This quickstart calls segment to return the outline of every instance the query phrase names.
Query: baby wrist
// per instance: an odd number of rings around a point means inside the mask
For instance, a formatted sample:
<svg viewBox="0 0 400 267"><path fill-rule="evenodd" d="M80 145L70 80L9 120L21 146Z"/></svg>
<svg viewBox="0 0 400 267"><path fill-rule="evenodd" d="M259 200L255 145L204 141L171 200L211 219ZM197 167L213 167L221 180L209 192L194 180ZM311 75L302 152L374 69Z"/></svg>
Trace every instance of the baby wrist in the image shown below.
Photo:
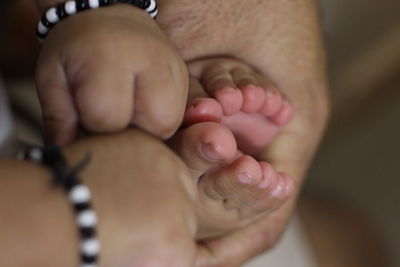
<svg viewBox="0 0 400 267"><path fill-rule="evenodd" d="M39 41L43 41L46 37L49 31L58 23L62 20L68 17L83 11L103 7L105 7L116 4L128 4L136 7L141 9L145 11L153 18L157 17L158 9L156 0L69 0L69 1L58 3L57 5L50 8L45 12L38 24L36 31L37 36Z"/></svg>

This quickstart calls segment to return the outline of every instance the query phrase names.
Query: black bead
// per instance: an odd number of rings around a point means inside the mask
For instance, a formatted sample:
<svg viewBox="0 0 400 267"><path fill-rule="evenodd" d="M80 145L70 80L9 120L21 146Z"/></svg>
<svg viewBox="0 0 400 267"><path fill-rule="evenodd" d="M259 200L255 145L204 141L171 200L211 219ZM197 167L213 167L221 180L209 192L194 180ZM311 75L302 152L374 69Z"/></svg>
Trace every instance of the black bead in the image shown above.
<svg viewBox="0 0 400 267"><path fill-rule="evenodd" d="M108 0L99 0L99 4L101 7L110 5L110 1Z"/></svg>
<svg viewBox="0 0 400 267"><path fill-rule="evenodd" d="M78 213L84 210L87 210L91 208L91 206L89 202L84 202L82 203L74 204L74 207L75 213Z"/></svg>
<svg viewBox="0 0 400 267"><path fill-rule="evenodd" d="M44 40L46 38L47 34L43 34L38 31L38 29L36 29L36 35L39 39ZM26 155L25 159L29 159L28 155L27 157Z"/></svg>
<svg viewBox="0 0 400 267"><path fill-rule="evenodd" d="M151 5L151 1L149 0L136 0L139 2L140 8L145 9L146 9Z"/></svg>
<svg viewBox="0 0 400 267"><path fill-rule="evenodd" d="M80 230L80 234L82 239L88 239L92 238L96 236L96 232L95 228L91 227L84 227L86 228L81 228Z"/></svg>
<svg viewBox="0 0 400 267"><path fill-rule="evenodd" d="M76 8L77 12L78 12L86 10L90 8L88 0L76 0Z"/></svg>
<svg viewBox="0 0 400 267"><path fill-rule="evenodd" d="M151 4L150 0L117 0L118 3L123 3L130 4L138 8L142 9L146 9Z"/></svg>
<svg viewBox="0 0 400 267"><path fill-rule="evenodd" d="M46 14L42 16L41 21L43 25L50 29L51 28L55 25L54 24L48 21L46 17Z"/></svg>
<svg viewBox="0 0 400 267"><path fill-rule="evenodd" d="M81 255L81 259L82 263L90 264L91 263L96 263L97 261L97 256L93 256Z"/></svg>
<svg viewBox="0 0 400 267"><path fill-rule="evenodd" d="M67 17L68 15L65 9L65 3L61 3L56 6L56 13L60 20L61 20Z"/></svg>
<svg viewBox="0 0 400 267"><path fill-rule="evenodd" d="M59 175L59 179L61 183L61 185L63 185L65 190L68 192L74 187L80 184L79 180L74 177L67 174L68 173L63 172L63 176L61 178Z"/></svg>

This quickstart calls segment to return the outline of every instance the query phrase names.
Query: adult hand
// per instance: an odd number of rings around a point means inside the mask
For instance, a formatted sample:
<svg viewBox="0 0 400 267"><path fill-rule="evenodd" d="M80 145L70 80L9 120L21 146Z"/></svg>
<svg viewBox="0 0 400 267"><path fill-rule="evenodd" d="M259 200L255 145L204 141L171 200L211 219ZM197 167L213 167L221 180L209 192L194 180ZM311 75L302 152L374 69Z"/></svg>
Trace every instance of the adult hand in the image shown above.
<svg viewBox="0 0 400 267"><path fill-rule="evenodd" d="M268 160L277 170L287 172L296 181L298 195L305 173L308 168L320 141L328 118L328 102L325 69L325 57L320 30L318 9L314 0L291 1L287 0L262 1L250 0L245 2L238 0L225 1L219 0L208 3L198 0L164 0L160 2L159 24L178 48L186 61L222 55L235 57L250 64L269 77L282 90L294 107L294 116L292 120L259 156L260 160ZM278 210L257 222L225 237L201 243L198 248L197 266L236 266L275 245L282 233L291 215L296 202L296 196L291 201Z"/></svg>

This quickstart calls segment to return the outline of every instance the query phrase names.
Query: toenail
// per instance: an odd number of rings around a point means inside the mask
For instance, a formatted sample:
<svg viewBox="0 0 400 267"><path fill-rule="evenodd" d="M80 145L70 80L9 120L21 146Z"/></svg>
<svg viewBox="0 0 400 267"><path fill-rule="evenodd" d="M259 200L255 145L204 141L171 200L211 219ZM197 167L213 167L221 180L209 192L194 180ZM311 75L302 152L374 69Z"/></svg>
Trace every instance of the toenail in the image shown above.
<svg viewBox="0 0 400 267"><path fill-rule="evenodd" d="M254 182L254 178L249 175L250 174L244 173L239 173L238 176L239 181L245 184L252 184Z"/></svg>
<svg viewBox="0 0 400 267"><path fill-rule="evenodd" d="M270 184L268 179L263 179L262 181L258 186L263 189L267 188L269 185Z"/></svg>
<svg viewBox="0 0 400 267"><path fill-rule="evenodd" d="M285 195L289 195L288 196L292 194L293 190L293 185L290 183L288 183L285 187Z"/></svg>
<svg viewBox="0 0 400 267"><path fill-rule="evenodd" d="M267 98L273 98L277 93L277 91L273 89L270 89L266 91L265 96Z"/></svg>
<svg viewBox="0 0 400 267"><path fill-rule="evenodd" d="M216 150L213 144L211 143L203 143L205 144L201 144L200 149L201 154L207 159L214 161L219 160L223 159L222 158Z"/></svg>
<svg viewBox="0 0 400 267"><path fill-rule="evenodd" d="M277 197L277 198L281 196L283 189L281 185L278 185L271 193L272 196Z"/></svg>
<svg viewBox="0 0 400 267"><path fill-rule="evenodd" d="M206 99L202 97L197 97L199 98L194 98L196 99L192 100L189 106L191 108L195 108L202 103L203 99Z"/></svg>

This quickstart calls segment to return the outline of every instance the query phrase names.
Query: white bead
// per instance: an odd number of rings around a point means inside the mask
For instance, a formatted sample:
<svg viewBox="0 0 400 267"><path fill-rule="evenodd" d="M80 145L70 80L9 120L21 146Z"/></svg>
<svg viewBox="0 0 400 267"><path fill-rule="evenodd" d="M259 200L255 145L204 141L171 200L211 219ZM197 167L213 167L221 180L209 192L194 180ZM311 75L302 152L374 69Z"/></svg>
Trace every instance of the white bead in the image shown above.
<svg viewBox="0 0 400 267"><path fill-rule="evenodd" d="M90 264L92 263L83 263L85 264L81 264L80 267L98 267L98 265L94 263Z"/></svg>
<svg viewBox="0 0 400 267"><path fill-rule="evenodd" d="M83 203L89 201L91 196L90 191L87 186L81 184L73 187L69 193L69 198L72 203Z"/></svg>
<svg viewBox="0 0 400 267"><path fill-rule="evenodd" d="M85 210L87 211L83 211L78 214L76 219L79 226L82 227L91 227L95 226L97 222L97 218L96 213L92 210Z"/></svg>
<svg viewBox="0 0 400 267"><path fill-rule="evenodd" d="M89 4L90 8L98 8L99 6L99 0L89 0Z"/></svg>
<svg viewBox="0 0 400 267"><path fill-rule="evenodd" d="M83 255L90 256L95 256L99 253L100 249L100 242L96 239L86 239L88 240L84 240L81 245L81 251Z"/></svg>
<svg viewBox="0 0 400 267"><path fill-rule="evenodd" d="M68 15L72 15L76 13L76 2L74 1L69 1L67 2L66 2L64 6L65 10Z"/></svg>
<svg viewBox="0 0 400 267"><path fill-rule="evenodd" d="M29 158L34 161L36 162L40 162L42 159L42 151L40 149L34 148L29 151Z"/></svg>
<svg viewBox="0 0 400 267"><path fill-rule="evenodd" d="M56 13L56 8L52 8L50 9L46 12L46 16L47 20L51 23L56 23L60 20L59 19Z"/></svg>
<svg viewBox="0 0 400 267"><path fill-rule="evenodd" d="M150 15L153 19L154 18L156 17L158 13L158 9L157 8L154 12L150 13Z"/></svg>
<svg viewBox="0 0 400 267"><path fill-rule="evenodd" d="M45 34L50 30L41 22L43 21L39 21L38 25L38 29L37 27L39 33L44 34Z"/></svg>
<svg viewBox="0 0 400 267"><path fill-rule="evenodd" d="M146 12L150 12L154 10L156 6L156 1L155 0L151 0L150 6L146 9Z"/></svg>

